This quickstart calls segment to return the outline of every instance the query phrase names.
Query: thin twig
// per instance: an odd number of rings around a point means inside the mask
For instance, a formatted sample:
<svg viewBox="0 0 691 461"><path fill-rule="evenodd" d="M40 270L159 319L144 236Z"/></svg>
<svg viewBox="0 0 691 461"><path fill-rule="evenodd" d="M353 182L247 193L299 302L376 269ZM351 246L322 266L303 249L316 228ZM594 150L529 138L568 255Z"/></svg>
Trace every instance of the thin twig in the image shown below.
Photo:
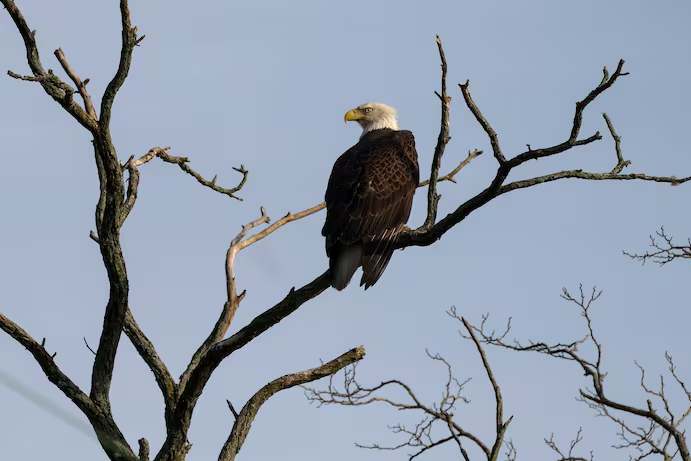
<svg viewBox="0 0 691 461"><path fill-rule="evenodd" d="M83 337L84 342L89 351L90 351L94 354L92 355L96 355L96 353L89 345L85 337Z"/></svg>
<svg viewBox="0 0 691 461"><path fill-rule="evenodd" d="M449 173L445 175L438 178L437 183L445 181L449 181L456 184L455 176L465 167L469 164L471 160L482 154L484 152L477 149L471 152L468 152L468 156L454 169ZM423 187L429 184L431 180L427 179L419 183L417 187Z"/></svg>
<svg viewBox="0 0 691 461"><path fill-rule="evenodd" d="M230 400L226 399L226 402L231 412L236 420L238 419L238 413L235 409Z"/></svg>
<svg viewBox="0 0 691 461"><path fill-rule="evenodd" d="M482 114L480 110L471 97L469 90L470 81L468 79L465 84L459 84L463 96L467 106L478 122L486 133L490 140L494 156L500 165L506 163L506 159L502 151L499 143L497 134L490 124Z"/></svg>
<svg viewBox="0 0 691 461"><path fill-rule="evenodd" d="M664 244L660 243L654 236L650 235L650 247L655 250L641 255L637 254L633 254L623 251L623 254L628 256L632 259L640 260L644 265L647 260L651 260L662 266L677 259L691 259L691 238L687 239L686 245L680 245L673 243L673 237L666 234L665 230L663 225L660 231L656 231L656 234L660 239L664 240Z"/></svg>

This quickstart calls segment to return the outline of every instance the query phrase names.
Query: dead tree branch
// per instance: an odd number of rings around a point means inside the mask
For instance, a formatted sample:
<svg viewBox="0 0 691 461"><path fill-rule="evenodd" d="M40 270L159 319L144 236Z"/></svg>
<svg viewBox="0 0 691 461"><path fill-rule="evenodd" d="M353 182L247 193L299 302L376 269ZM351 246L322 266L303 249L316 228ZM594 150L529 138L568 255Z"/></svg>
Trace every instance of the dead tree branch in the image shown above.
<svg viewBox="0 0 691 461"><path fill-rule="evenodd" d="M660 455L666 460L670 460L678 454L683 461L691 461L684 430L681 426L691 412L691 394L684 383L678 376L672 357L665 353L670 373L687 398L688 403L681 417L677 417L665 392L665 380L661 375L659 390L652 390L645 382L645 370L636 363L641 371L640 387L652 397L647 399L644 405L638 407L621 403L614 400L605 392L604 381L607 374L602 367L602 345L595 337L590 310L593 302L597 300L601 293L594 288L589 297L585 295L581 284L579 297L574 297L564 288L561 297L578 307L586 324L588 335L583 339L568 343L553 344L531 341L527 346L516 340L508 343L505 339L510 328L510 324L501 336L485 330L486 315L480 327L472 327L479 336L482 343L520 352L535 352L577 363L589 379L594 389L580 389L579 400L585 403L599 415L606 417L615 423L619 428L618 434L623 442L615 448L634 448L639 454L631 459L638 461L654 454ZM587 342L594 347L594 357L586 358L579 350L579 346ZM625 419L632 416L643 418L648 424L647 428L632 425ZM663 406L661 410L654 407L653 398ZM569 454L561 459L586 459L574 458Z"/></svg>
<svg viewBox="0 0 691 461"><path fill-rule="evenodd" d="M441 105L441 114L440 131L434 153L431 168L428 191L428 213L425 221L421 228L425 230L430 229L436 221L436 217L439 201L441 197L437 192L437 186L439 171L443 154L447 145L451 138L450 134L449 115L451 98L447 94L446 80L447 72L447 63L441 40L437 35L436 40L440 57L442 73L441 80L441 94L434 92L439 97Z"/></svg>
<svg viewBox="0 0 691 461"><path fill-rule="evenodd" d="M639 261L644 265L647 260L651 260L662 266L676 259L691 259L691 238L687 240L687 245L678 245L673 243L673 237L666 234L663 226L660 231L656 231L656 235L665 242L661 243L654 236L650 236L651 242L649 246L654 249L641 255L633 254L623 251L623 254Z"/></svg>
<svg viewBox="0 0 691 461"><path fill-rule="evenodd" d="M74 90L51 71L46 72L41 62L35 38L35 32L30 29L23 15L13 0L1 0L2 4L8 12L24 41L27 55L27 61L33 75L29 77L23 77L13 72L7 71L10 77L28 81L34 81L40 83L46 93L59 104L83 126L93 134L97 129L97 120L76 102L73 98Z"/></svg>
<svg viewBox="0 0 691 461"><path fill-rule="evenodd" d="M554 434L550 435L550 439L544 439L546 445L560 456L557 461L593 461L593 453L591 450L589 458L573 456L573 452L576 447L583 439L582 434L582 428L579 428L578 432L575 439L571 441L568 452L562 451L554 440Z"/></svg>
<svg viewBox="0 0 691 461"><path fill-rule="evenodd" d="M495 378L480 342L474 333L472 328L464 318L460 319L472 339L477 348L487 375L493 388L495 394L496 410L496 417L495 421L496 427L496 438L489 459L491 461L497 461L500 450L504 442L504 436L507 429L512 420L512 417L505 421L503 417L503 401L500 388ZM456 316L455 308L451 310L451 315Z"/></svg>
<svg viewBox="0 0 691 461"><path fill-rule="evenodd" d="M29 334L16 324L0 313L0 328L30 352L48 379L52 383L68 398L77 406L88 419L94 429L99 440L104 449L112 459L136 461L136 457L109 413L104 413L98 405L61 371L55 362L55 354L49 354L45 347L45 339L40 343L33 339Z"/></svg>
<svg viewBox="0 0 691 461"><path fill-rule="evenodd" d="M465 441L471 442L481 450L489 461L498 461L501 447L505 444L504 435L513 417L505 421L503 415L503 401L500 390L481 344L470 325L452 310L450 314L463 322L478 351L488 378L495 392L496 430L495 439L491 446L453 420L453 412L458 401L468 403L462 392L465 385L470 379L460 382L454 377L450 363L438 354L432 355L427 352L429 357L444 364L447 370L448 376L441 401L430 406L422 403L409 385L399 380L389 380L370 388L362 386L356 379L356 365L345 370L343 390L339 389L334 383L334 375L330 377L328 388L322 390L305 387L307 399L320 405L333 404L345 406L364 406L376 403L384 403L399 410L415 410L424 413L423 419L411 429L399 424L392 427L393 433L401 433L407 436L407 440L396 446L366 445L356 445L362 448L381 450L398 450L405 447L414 448L414 452L408 455L410 460L414 459L434 448L448 442L456 443L464 460L470 459L463 445ZM410 402L398 402L382 395L384 391L395 386L405 391ZM436 422L448 430L450 435L440 438L432 435Z"/></svg>
<svg viewBox="0 0 691 461"><path fill-rule="evenodd" d="M602 138L599 132L585 139L578 139L580 132L583 114L586 107L601 94L612 86L619 77L629 74L621 71L625 62L621 59L616 71L610 76L608 72L599 85L582 100L577 103L573 122L569 137L565 142L548 148L533 149L529 147L527 151L507 161L502 151L495 131L470 96L469 81L459 86L468 107L488 135L495 158L499 165L496 175L492 182L486 189L459 206L456 210L437 222L429 229L421 228L401 234L395 245L398 249L410 246L427 246L439 240L445 233L463 220L471 213L500 195L516 190L561 179L570 178L593 180L643 180L678 185L691 180L691 176L679 179L673 176L665 177L651 176L639 173L635 174L620 174L621 170L631 162L623 160L620 148L617 152L617 163L612 171L603 173L592 173L581 170L568 170L505 184L504 183L510 171L528 161L556 155L578 146L587 145ZM605 120L618 148L621 139L616 134L609 118L605 116ZM436 216L436 209L430 209L427 216Z"/></svg>
<svg viewBox="0 0 691 461"><path fill-rule="evenodd" d="M318 367L311 369L283 376L274 380L263 387L247 402L237 416L231 433L224 446L218 461L233 461L240 450L248 434L250 427L262 405L272 396L278 392L297 386L312 382L327 376L331 376L340 370L361 360L365 355L365 348L361 346L347 352L339 357Z"/></svg>

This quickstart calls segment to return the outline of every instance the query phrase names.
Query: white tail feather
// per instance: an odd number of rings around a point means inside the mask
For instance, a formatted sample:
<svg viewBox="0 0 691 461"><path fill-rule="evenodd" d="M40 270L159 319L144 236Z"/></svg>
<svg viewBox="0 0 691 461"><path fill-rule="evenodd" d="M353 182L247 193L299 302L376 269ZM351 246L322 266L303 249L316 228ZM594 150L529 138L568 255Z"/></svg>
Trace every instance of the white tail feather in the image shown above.
<svg viewBox="0 0 691 461"><path fill-rule="evenodd" d="M336 257L332 262L332 287L340 291L344 289L350 282L355 272L361 264L363 249L361 245L351 247L347 248Z"/></svg>

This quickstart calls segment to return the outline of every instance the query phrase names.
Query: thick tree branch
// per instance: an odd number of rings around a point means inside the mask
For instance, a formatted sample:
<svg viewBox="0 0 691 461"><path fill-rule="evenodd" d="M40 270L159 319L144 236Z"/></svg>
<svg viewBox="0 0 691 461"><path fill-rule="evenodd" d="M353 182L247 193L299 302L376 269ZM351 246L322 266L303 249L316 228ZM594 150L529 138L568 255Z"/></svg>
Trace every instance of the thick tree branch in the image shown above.
<svg viewBox="0 0 691 461"><path fill-rule="evenodd" d="M122 31L122 44L120 62L116 74L107 87L102 98L101 111L98 129L94 136L94 146L101 185L105 187L105 194L102 188L97 211L97 224L99 244L109 280L110 293L105 312L103 326L96 357L94 361L90 397L106 412L110 413L109 393L117 349L123 327L128 303L129 283L127 277L126 267L120 244L120 229L128 212L129 201L133 205L136 195L137 177L130 177L130 196L125 202L125 193L124 180L110 132L110 123L112 107L117 92L128 74L134 48L137 43L136 28L132 28L127 0L120 0Z"/></svg>
<svg viewBox="0 0 691 461"><path fill-rule="evenodd" d="M77 385L72 382L67 376L62 373L54 361L54 357L47 352L44 346L46 340L41 344L34 340L29 334L16 324L0 313L0 328L30 352L41 367L49 380L65 394L85 415L93 417L97 415L98 411L87 395L82 392Z"/></svg>
<svg viewBox="0 0 691 461"><path fill-rule="evenodd" d="M365 356L365 348L361 346L347 352L339 357L318 367L311 369L283 376L274 380L263 387L246 403L236 418L232 431L223 448L219 457L219 461L234 461L243 444L249 432L250 427L262 405L272 396L281 391L296 386L305 384L334 374L342 369L359 361Z"/></svg>
<svg viewBox="0 0 691 461"><path fill-rule="evenodd" d="M117 93L124 83L128 75L131 65L133 53L135 46L145 37L137 38L137 28L131 26L131 18L128 4L128 0L120 0L121 26L121 30L122 44L120 56L120 61L115 75L107 86L102 99L99 125L102 130L109 131L113 103Z"/></svg>

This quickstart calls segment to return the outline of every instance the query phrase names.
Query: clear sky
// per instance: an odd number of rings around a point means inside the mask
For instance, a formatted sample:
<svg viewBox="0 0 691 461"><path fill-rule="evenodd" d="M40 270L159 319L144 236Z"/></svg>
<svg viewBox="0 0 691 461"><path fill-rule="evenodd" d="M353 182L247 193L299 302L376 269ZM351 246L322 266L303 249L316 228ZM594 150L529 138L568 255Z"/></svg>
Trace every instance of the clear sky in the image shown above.
<svg viewBox="0 0 691 461"><path fill-rule="evenodd" d="M496 130L506 156L567 140L575 104L600 82L604 64L612 71L622 57L629 73L586 110L582 134L604 133L600 142L522 167L510 180L577 167L596 172L611 171L616 159L601 113L608 112L622 137L624 156L633 162L626 172L684 176L691 174L686 132L691 121L689 3L682 1L470 1L354 0L346 2L257 0L252 2L131 0L132 21L147 38L135 51L131 74L115 101L112 128L120 159L141 155L154 146L172 146L170 154L191 157L193 168L224 185L235 185L239 175L230 168L244 164L251 172L240 203L202 187L174 166L153 161L142 168L138 203L122 231L134 315L176 378L212 326L224 303L224 254L230 239L265 206L273 219L320 203L332 164L359 137L359 126L342 122L345 111L367 101L380 101L398 108L401 127L414 132L425 177L438 133L439 64L434 34L441 35L448 58L452 137L441 170L449 171L473 148L486 151L458 176L458 184L442 183L441 217L487 185L496 169L487 138L468 111L456 83L470 79L473 98ZM354 284L342 293L331 289L222 363L194 411L189 461L215 460L233 424L225 399L240 407L260 386L284 374L312 367L363 344L368 352L358 371L364 384L397 377L411 384L428 403L440 398L445 371L426 357L425 348L449 358L459 379L473 377L465 394L472 402L457 409L458 420L490 444L493 434L493 396L473 345L457 336L458 325L444 315L451 305L474 323L487 311L495 328L512 315L516 338L568 342L586 334L578 312L557 297L562 287L597 286L605 291L592 314L605 350L608 392L623 402L644 405L635 358L654 376L665 369L664 351L680 357L681 377L691 378L681 358L688 350L690 264L641 265L622 255L622 250L645 251L649 235L662 225L678 239L691 235L689 188L638 182L597 183L570 179L510 193L481 208L432 246L397 252L380 282L366 293ZM35 84L0 77L0 153L4 172L0 187L0 310L56 352L58 365L83 389L88 389L93 356L83 343L97 344L108 292L106 275L97 245L89 239L98 185L89 135ZM597 459L612 459L616 428L573 399L588 381L575 365L491 348L487 352L504 393L507 415L515 415L508 433L523 459L552 459L543 439L552 433L565 445L583 425L584 453L592 449ZM404 453L358 450L353 443L397 444L404 440L388 431L386 424L417 421L418 414L404 414L384 406L359 409L309 406L299 388L275 396L261 409L239 458L249 460L405 460ZM51 52L60 46L81 78L91 78L89 88L96 104L117 66L120 42L118 1L65 0L60 2L18 2L37 38L45 68L60 69ZM285 227L240 255L237 266L239 288L248 290L231 332L326 270L321 213ZM99 444L6 387L0 387L2 459L106 460ZM146 436L155 453L165 437L162 398L150 372L123 336L111 393L115 418L131 445ZM6 335L0 335L0 370L84 423L86 419L46 378L28 353ZM0 11L0 68L28 75L23 42L6 12ZM427 196L419 190L410 223L414 227L423 222ZM455 456L451 444L426 456L438 461Z"/></svg>

